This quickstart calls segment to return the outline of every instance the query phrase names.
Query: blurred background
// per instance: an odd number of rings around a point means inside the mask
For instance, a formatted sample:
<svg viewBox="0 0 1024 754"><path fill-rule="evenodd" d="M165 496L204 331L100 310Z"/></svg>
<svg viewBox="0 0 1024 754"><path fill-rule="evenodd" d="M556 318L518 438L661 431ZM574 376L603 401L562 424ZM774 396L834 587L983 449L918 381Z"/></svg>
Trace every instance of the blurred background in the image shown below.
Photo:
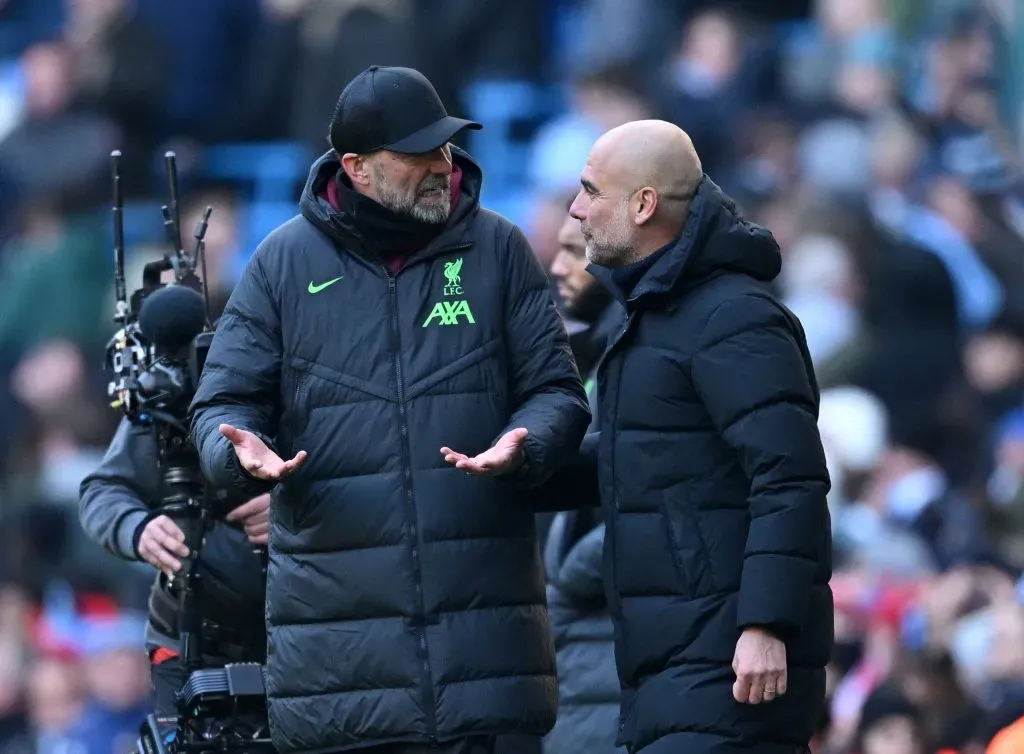
<svg viewBox="0 0 1024 754"><path fill-rule="evenodd" d="M292 214L311 159L326 150L327 125L338 93L351 77L370 64L412 65L431 78L452 112L486 124L463 144L485 169L483 202L523 226L546 267L559 253L558 235L588 149L600 133L629 120L660 116L688 130L710 175L777 236L786 260L778 291L804 322L822 389L821 428L832 472L837 646L830 676L830 714L822 722L822 750L871 754L997 751L992 736L1024 715L1024 232L1024 190L1019 163L1024 120L1024 2L1020 0L377 0L0 0L0 752L115 753L134 737L148 684L141 629L151 568L120 563L83 539L77 520L78 484L100 459L118 419L107 400L102 348L114 329L108 153L117 147L125 153L129 292L141 284L141 265L166 250L159 206L166 201L163 152L177 151L189 235L207 203L215 207L207 239L208 283L221 307L258 240ZM1024 731L1005 751L1024 752Z"/></svg>

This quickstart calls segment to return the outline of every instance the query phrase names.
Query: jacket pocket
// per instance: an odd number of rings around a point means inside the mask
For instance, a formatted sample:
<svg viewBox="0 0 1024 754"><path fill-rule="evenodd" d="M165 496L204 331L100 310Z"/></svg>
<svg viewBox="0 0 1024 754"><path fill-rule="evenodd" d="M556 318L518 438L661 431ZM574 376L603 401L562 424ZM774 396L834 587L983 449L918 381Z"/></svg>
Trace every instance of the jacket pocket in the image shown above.
<svg viewBox="0 0 1024 754"><path fill-rule="evenodd" d="M716 590L713 582L706 544L700 530L697 518L686 499L665 499L663 508L669 545L681 586L681 595L689 599L694 599L712 593Z"/></svg>
<svg viewBox="0 0 1024 754"><path fill-rule="evenodd" d="M307 398L309 379L309 362L295 358L289 362L288 376L283 385L282 393L284 412L281 424L280 439L286 447L281 448L282 452L293 455L300 437L304 433L309 420L308 402Z"/></svg>

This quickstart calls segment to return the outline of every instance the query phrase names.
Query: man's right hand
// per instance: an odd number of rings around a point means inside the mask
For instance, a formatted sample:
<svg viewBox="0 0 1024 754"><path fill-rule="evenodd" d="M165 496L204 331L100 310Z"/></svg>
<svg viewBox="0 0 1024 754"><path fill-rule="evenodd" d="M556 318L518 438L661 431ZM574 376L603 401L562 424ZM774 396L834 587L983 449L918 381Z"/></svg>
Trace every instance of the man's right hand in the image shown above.
<svg viewBox="0 0 1024 754"><path fill-rule="evenodd" d="M138 552L140 558L170 576L180 570L183 564L177 558L189 556L189 548L184 544L185 536L179 526L167 516L161 515L148 522L139 537Z"/></svg>
<svg viewBox="0 0 1024 754"><path fill-rule="evenodd" d="M257 436L249 431L239 429L227 424L220 424L219 431L231 442L241 467L254 478L270 481L280 481L300 467L307 457L306 451L299 451L290 461L284 461Z"/></svg>

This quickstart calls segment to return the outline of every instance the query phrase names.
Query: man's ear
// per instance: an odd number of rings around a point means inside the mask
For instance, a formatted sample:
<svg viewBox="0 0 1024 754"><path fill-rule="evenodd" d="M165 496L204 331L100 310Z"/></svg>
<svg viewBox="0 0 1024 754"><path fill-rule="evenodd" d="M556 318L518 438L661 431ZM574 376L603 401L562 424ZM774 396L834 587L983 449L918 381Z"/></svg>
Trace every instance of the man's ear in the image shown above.
<svg viewBox="0 0 1024 754"><path fill-rule="evenodd" d="M635 210L633 220L635 225L642 225L650 221L654 214L657 208L659 198L656 190L651 187L644 187L637 192L633 200L635 203Z"/></svg>
<svg viewBox="0 0 1024 754"><path fill-rule="evenodd" d="M360 155L353 153L344 153L340 158L343 169L351 182L355 185L369 186L372 179L370 172L369 159L369 155Z"/></svg>

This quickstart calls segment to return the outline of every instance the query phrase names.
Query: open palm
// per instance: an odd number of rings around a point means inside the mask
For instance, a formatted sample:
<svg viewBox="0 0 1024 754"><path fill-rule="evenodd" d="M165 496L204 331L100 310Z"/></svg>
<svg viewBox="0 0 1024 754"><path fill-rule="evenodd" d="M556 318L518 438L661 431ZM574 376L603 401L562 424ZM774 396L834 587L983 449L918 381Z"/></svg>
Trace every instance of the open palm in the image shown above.
<svg viewBox="0 0 1024 754"><path fill-rule="evenodd" d="M520 467L525 460L525 442L528 432L525 428L516 428L503 435L494 446L480 454L473 457L455 451L448 447L442 447L441 452L446 462L471 475L490 476L511 473Z"/></svg>
<svg viewBox="0 0 1024 754"><path fill-rule="evenodd" d="M249 431L239 429L227 424L220 424L219 431L231 442L242 469L257 478L270 481L280 480L293 472L300 467L307 457L306 451L300 451L290 460L284 461L257 436Z"/></svg>

